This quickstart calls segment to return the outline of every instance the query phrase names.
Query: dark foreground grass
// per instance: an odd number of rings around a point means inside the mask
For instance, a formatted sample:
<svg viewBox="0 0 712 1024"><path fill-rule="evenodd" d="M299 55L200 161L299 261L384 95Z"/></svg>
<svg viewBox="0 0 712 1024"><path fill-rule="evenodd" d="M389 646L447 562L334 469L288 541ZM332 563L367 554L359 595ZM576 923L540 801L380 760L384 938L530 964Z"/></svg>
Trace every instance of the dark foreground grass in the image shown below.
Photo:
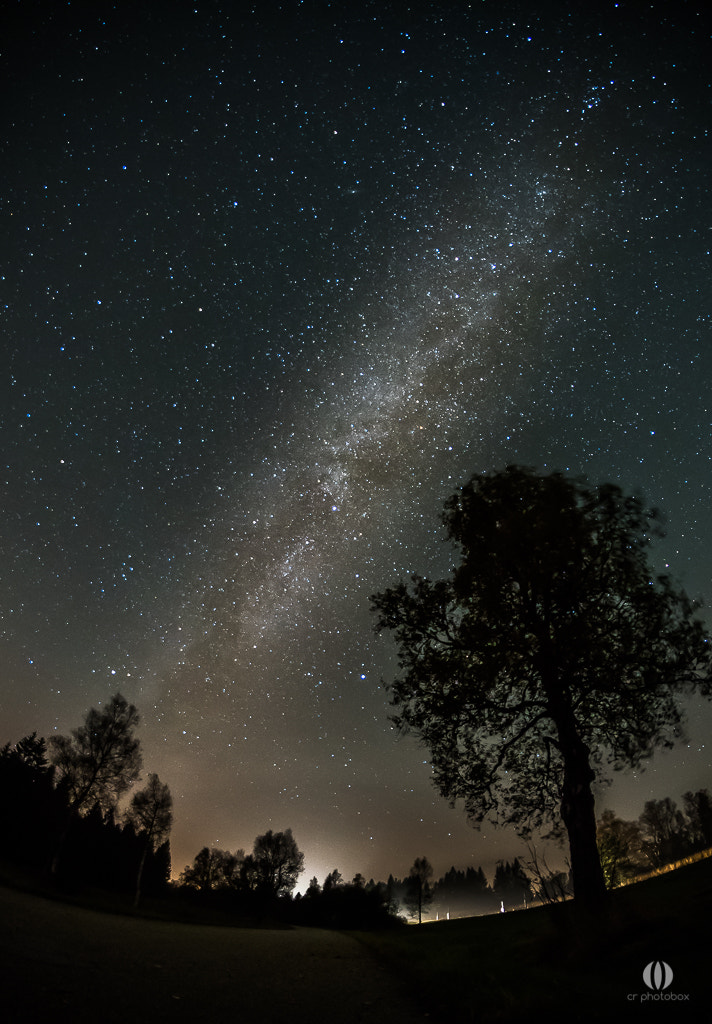
<svg viewBox="0 0 712 1024"><path fill-rule="evenodd" d="M592 924L573 904L399 929L390 932L345 934L316 929L226 927L228 920L189 923L168 919L171 909L157 906L150 916L91 910L85 905L48 899L46 894L0 885L0 1020L9 1024L70 1021L74 1024L209 1021L213 1024L311 1023L366 1024L409 1024L426 1020L451 1024L492 1024L496 1022L610 1022L633 1020L709 1020L712 1015L712 858L614 892L607 918ZM642 980L643 968L652 961L664 961L674 970L673 982L661 995L690 998L657 999Z"/></svg>
<svg viewBox="0 0 712 1024"><path fill-rule="evenodd" d="M547 1024L555 1022L677 1019L712 1020L712 858L611 893L610 910L603 920L591 922L572 903L498 915L413 926L398 933L360 936L375 953L403 976L435 1020L466 1024L541 1020ZM660 995L647 988L641 974L650 961L665 961L675 973L671 985Z"/></svg>
<svg viewBox="0 0 712 1024"><path fill-rule="evenodd" d="M92 910L86 906L0 885L0 1024L258 1024L427 1024L427 1019L390 972L377 963L365 947L346 934L321 929L256 927L249 928L166 920Z"/></svg>

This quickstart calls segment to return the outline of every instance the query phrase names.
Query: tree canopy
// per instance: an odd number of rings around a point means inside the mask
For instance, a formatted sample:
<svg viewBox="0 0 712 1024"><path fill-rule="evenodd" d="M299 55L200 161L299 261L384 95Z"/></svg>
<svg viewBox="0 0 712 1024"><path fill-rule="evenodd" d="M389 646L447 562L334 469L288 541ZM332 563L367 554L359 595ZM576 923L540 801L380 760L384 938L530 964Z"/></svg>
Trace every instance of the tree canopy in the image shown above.
<svg viewBox="0 0 712 1024"><path fill-rule="evenodd" d="M133 733L140 719L136 707L130 703L118 692L102 710L91 708L86 714L84 724L71 732L70 736L59 735L50 739L50 759L54 767L57 786L66 800L67 812L51 864L51 873L56 876L60 859L72 820L97 808L105 814L113 814L120 798L138 779L142 763L140 741Z"/></svg>
<svg viewBox="0 0 712 1024"><path fill-rule="evenodd" d="M155 852L161 844L167 840L171 830L173 821L172 808L172 799L168 785L160 782L158 775L152 772L146 786L141 790L133 794L130 805L124 817L143 841L143 849L137 873L135 899L135 904L139 903L142 877L148 851Z"/></svg>
<svg viewBox="0 0 712 1024"><path fill-rule="evenodd" d="M233 886L239 877L239 871L244 860L244 851L240 850L233 854L228 851L204 846L195 857L192 865L186 867L181 874L180 878L181 884L198 890L205 893L225 887Z"/></svg>
<svg viewBox="0 0 712 1024"><path fill-rule="evenodd" d="M535 829L565 826L569 839L576 897L593 906L605 891L596 842L596 825L591 782L605 776L605 767L637 766L658 747L671 745L680 732L682 712L677 695L697 689L710 696L710 642L693 603L667 576L654 574L646 556L652 539L661 534L659 516L613 484L592 487L558 473L541 475L526 467L510 466L498 473L477 475L446 502L443 520L449 539L459 547L461 558L448 579L432 581L417 575L372 597L377 630L392 630L399 653L399 674L388 686L395 724L418 735L429 749L435 785L452 803L461 798L472 820L514 825L525 838Z"/></svg>
<svg viewBox="0 0 712 1024"><path fill-rule="evenodd" d="M245 859L245 870L254 875L254 887L256 891L268 897L274 897L291 894L304 865L304 855L298 848L290 828L284 831L275 833L271 830L255 839L253 853Z"/></svg>
<svg viewBox="0 0 712 1024"><path fill-rule="evenodd" d="M104 812L114 811L119 799L138 779L142 762L139 739L133 735L139 720L138 710L117 692L102 711L92 707L86 714L84 724L71 732L71 736L57 736L50 739L50 758L55 767L57 784L65 788L72 811L79 812L98 803Z"/></svg>

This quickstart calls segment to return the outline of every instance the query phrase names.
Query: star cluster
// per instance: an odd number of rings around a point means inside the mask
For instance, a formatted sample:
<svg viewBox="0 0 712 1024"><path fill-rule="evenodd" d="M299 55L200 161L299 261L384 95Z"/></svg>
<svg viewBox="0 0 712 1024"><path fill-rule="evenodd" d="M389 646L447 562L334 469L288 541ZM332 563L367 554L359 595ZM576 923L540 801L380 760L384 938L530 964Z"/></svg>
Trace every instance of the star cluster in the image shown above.
<svg viewBox="0 0 712 1024"><path fill-rule="evenodd" d="M373 635L368 596L412 572L445 573L451 556L438 525L443 501L473 473L517 462L620 482L666 512L669 534L657 556L696 596L710 590L705 524L710 508L709 166L709 34L692 11L620 3L578 14L553 6L367 3L355 7L287 1L253 8L209 2L133 5L18 4L2 41L5 88L2 185L4 366L1 404L3 487L1 606L3 742L33 730L66 732L90 706L119 689L140 707L146 764L170 785L176 802L174 866L178 871L203 845L248 846L260 830L292 827L312 873L402 874L415 855L427 854L440 867L493 862L511 847L512 837L476 834L431 789L425 752L392 732L380 679L394 670L393 650ZM710 762L696 722L688 746L607 797L636 816L644 800L709 785Z"/></svg>

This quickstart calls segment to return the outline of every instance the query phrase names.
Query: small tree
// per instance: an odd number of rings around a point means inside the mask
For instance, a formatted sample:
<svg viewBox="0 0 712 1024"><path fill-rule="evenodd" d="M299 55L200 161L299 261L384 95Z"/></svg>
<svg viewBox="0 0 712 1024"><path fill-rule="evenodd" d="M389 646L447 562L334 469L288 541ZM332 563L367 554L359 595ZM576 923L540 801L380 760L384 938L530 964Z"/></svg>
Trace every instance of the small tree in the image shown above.
<svg viewBox="0 0 712 1024"><path fill-rule="evenodd" d="M708 635L695 615L696 606L664 576L655 576L645 555L652 536L659 533L656 514L612 484L593 489L556 473L542 477L529 469L511 466L501 473L476 476L446 503L444 521L449 538L460 547L461 560L449 579L433 582L418 576L374 596L378 630L393 630L398 648L400 673L389 687L394 722L404 730L413 730L430 750L434 784L452 802L462 799L470 819L513 825L525 839L546 826L567 830L576 900L593 911L604 903L606 889L596 843L596 819L592 785L603 765L636 766L657 748L671 745L680 732L679 694L698 690L709 697L712 659Z"/></svg>
<svg viewBox="0 0 712 1024"><path fill-rule="evenodd" d="M38 737L36 730L33 733L18 741L13 749L8 743L0 752L0 756L6 755L15 757L30 772L36 776L45 776L49 769L46 743L43 737Z"/></svg>
<svg viewBox="0 0 712 1024"><path fill-rule="evenodd" d="M642 850L642 840L640 827L637 822L623 820L617 817L611 809L605 809L597 827L597 838L598 848L607 888L612 889L646 870L646 859Z"/></svg>
<svg viewBox="0 0 712 1024"><path fill-rule="evenodd" d="M321 887L316 876L313 875L305 892L305 899L313 900L317 898L321 895Z"/></svg>
<svg viewBox="0 0 712 1024"><path fill-rule="evenodd" d="M92 708L86 714L84 724L73 731L69 737L61 735L50 739L50 758L55 768L57 784L66 795L68 811L51 866L52 874L56 873L61 852L72 818L98 805L104 814L113 813L120 797L137 781L141 767L140 742L133 733L140 720L136 709L117 692L102 711Z"/></svg>
<svg viewBox="0 0 712 1024"><path fill-rule="evenodd" d="M645 802L644 809L639 818L639 824L642 835L642 848L653 867L657 868L683 857L687 852L687 824L684 816L670 796L660 800L650 800Z"/></svg>
<svg viewBox="0 0 712 1024"><path fill-rule="evenodd" d="M235 854L216 848L209 848L207 846L202 848L196 856L192 865L186 866L180 876L180 884L197 890L204 895L217 890L226 889L234 884L245 858L242 849Z"/></svg>
<svg viewBox="0 0 712 1024"><path fill-rule="evenodd" d="M433 896L433 891L430 884L433 874L433 868L426 857L416 858L410 870L406 885L405 906L410 916L418 918L418 923L422 924L422 912L431 903Z"/></svg>
<svg viewBox="0 0 712 1024"><path fill-rule="evenodd" d="M256 838L252 855L246 859L246 866L253 879L253 887L260 895L270 898L291 894L303 869L304 855L298 848L290 828L282 832L275 833L271 830Z"/></svg>
<svg viewBox="0 0 712 1024"><path fill-rule="evenodd" d="M323 885L323 891L327 892L335 889L342 885L343 885L343 878L340 871L335 868L325 878Z"/></svg>
<svg viewBox="0 0 712 1024"><path fill-rule="evenodd" d="M712 799L707 789L701 789L696 792L688 791L683 796L685 812L689 821L687 828L690 844L693 849L698 850L712 847Z"/></svg>
<svg viewBox="0 0 712 1024"><path fill-rule="evenodd" d="M147 854L154 853L168 837L172 826L172 799L168 785L161 782L155 773L150 775L146 787L133 795L130 806L125 816L126 821L131 824L137 835L142 841L142 852L137 872L134 905L138 905L140 898L142 877Z"/></svg>

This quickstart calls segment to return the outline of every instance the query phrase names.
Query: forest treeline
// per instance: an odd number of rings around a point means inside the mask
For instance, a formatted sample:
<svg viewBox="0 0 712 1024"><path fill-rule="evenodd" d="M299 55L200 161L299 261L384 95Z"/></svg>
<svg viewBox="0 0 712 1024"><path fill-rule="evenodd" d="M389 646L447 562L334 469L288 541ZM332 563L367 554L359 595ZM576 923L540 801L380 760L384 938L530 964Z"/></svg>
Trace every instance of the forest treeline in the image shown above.
<svg viewBox="0 0 712 1024"><path fill-rule="evenodd" d="M142 769L141 743L135 732L140 721L137 709L118 692L104 705L87 711L83 723L68 735L52 736L48 742L34 732L12 745L8 742L0 751L0 814L5 826L0 843L0 858L46 875L54 886L93 886L121 893L131 891L136 906L143 895L165 892L171 876L169 837L172 825L172 799L169 788L152 772L143 788L135 789ZM120 800L134 789L127 806L119 812Z"/></svg>
<svg viewBox="0 0 712 1024"><path fill-rule="evenodd" d="M305 862L290 829L258 835L251 853L203 847L175 881L171 881L170 831L172 826L172 801L168 787L152 773L143 787L138 789L141 765L140 744L134 733L139 720L135 709L118 694L102 709L92 709L70 737L53 737L49 743L35 733L0 748L0 860L40 876L65 889L97 889L133 898L134 906L145 897L240 917L268 915L296 923L333 927L377 927L404 919L478 915L567 898L573 893L569 870L553 870L532 846L527 857L499 863L490 883L482 868L451 869L437 880L426 857L417 858L407 876L367 881L360 873L347 882L336 868L320 883L314 876L303 894L294 892ZM598 850L608 888L712 846L712 799L707 789L684 793L682 809L670 798L647 801L637 821L625 821L606 809L598 823ZM119 809L122 796L128 800L123 810Z"/></svg>

